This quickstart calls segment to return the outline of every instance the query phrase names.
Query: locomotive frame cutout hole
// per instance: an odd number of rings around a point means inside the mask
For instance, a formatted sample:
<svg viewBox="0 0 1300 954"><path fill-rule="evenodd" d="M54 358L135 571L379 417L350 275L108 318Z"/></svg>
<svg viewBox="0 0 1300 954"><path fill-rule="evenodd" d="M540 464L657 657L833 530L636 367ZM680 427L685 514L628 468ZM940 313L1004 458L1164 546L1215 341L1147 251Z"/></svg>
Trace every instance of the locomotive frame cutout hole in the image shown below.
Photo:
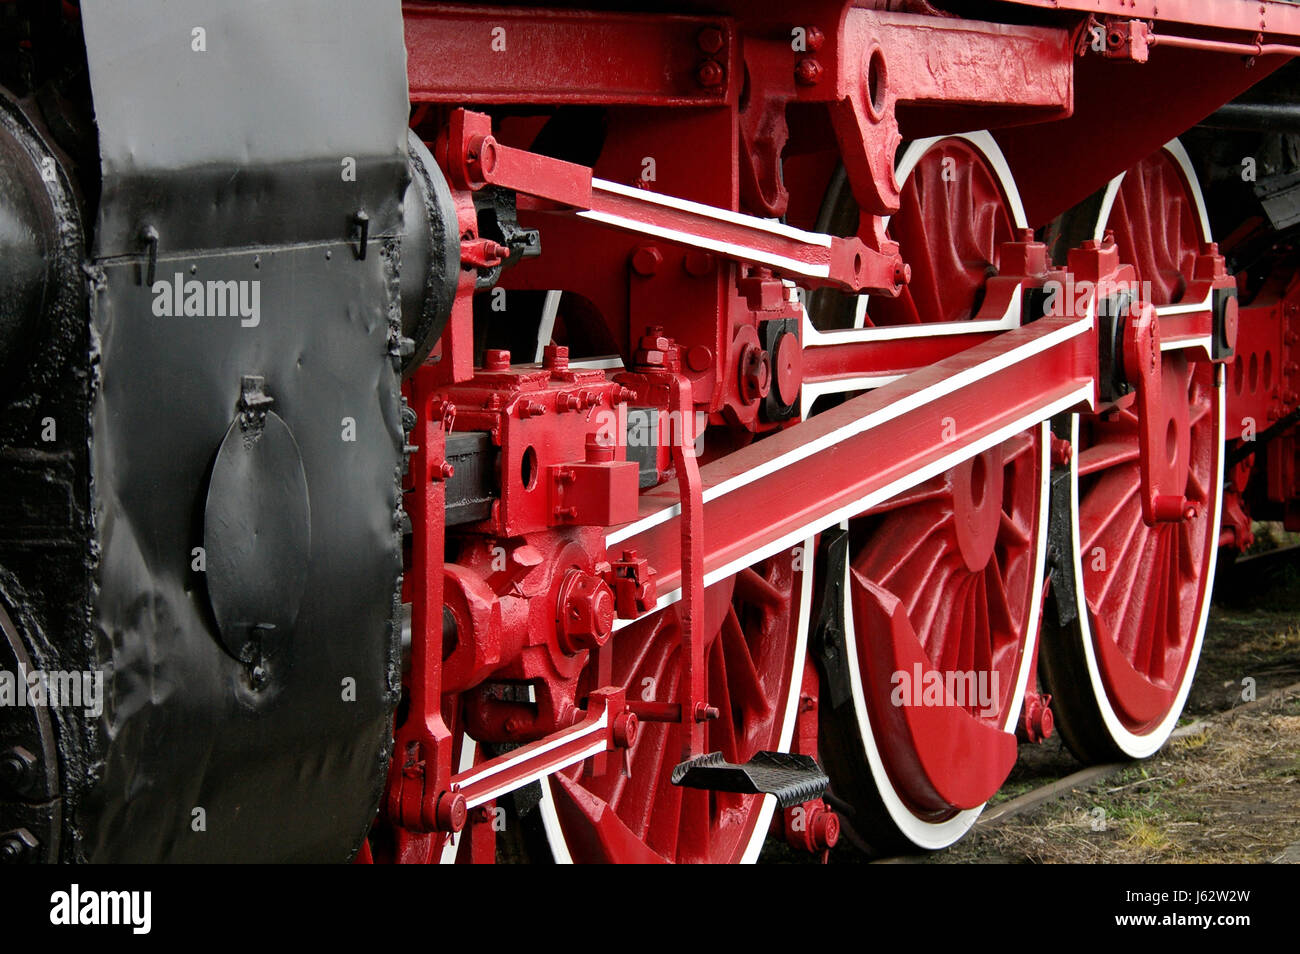
<svg viewBox="0 0 1300 954"><path fill-rule="evenodd" d="M522 457L520 468L520 477L525 491L532 491L537 486L538 459L535 448L530 445L526 449Z"/></svg>
<svg viewBox="0 0 1300 954"><path fill-rule="evenodd" d="M970 478L970 494L973 505L978 509L983 506L987 489L987 469L983 454L973 457Z"/></svg>
<svg viewBox="0 0 1300 954"><path fill-rule="evenodd" d="M866 72L866 88L868 105L873 119L879 120L882 116L885 107L888 76L883 51L877 46L869 54Z"/></svg>

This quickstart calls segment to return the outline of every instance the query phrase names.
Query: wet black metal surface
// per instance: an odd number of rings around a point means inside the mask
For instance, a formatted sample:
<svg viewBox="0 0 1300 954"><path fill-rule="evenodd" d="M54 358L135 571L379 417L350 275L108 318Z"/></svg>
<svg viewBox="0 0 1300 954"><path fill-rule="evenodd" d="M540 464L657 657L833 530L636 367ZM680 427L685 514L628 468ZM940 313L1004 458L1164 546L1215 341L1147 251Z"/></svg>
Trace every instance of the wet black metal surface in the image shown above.
<svg viewBox="0 0 1300 954"><path fill-rule="evenodd" d="M158 224L161 251L337 238L349 234L356 211L367 212L371 235L395 234L401 223L400 206L407 176L406 125L408 105L400 4L395 0L349 3L338 0L230 0L217 5L204 0L95 0L84 5L83 17L103 170L103 195L94 246L99 257L138 254L141 228ZM344 176L347 159L355 162L355 176Z"/></svg>
<svg viewBox="0 0 1300 954"><path fill-rule="evenodd" d="M65 779L86 777L87 724L83 709L28 704L26 674L85 669L93 556L89 542L88 402L91 359L87 323L82 216L64 156L57 150L34 101L16 101L0 90L0 131L6 166L3 199L8 228L5 255L14 255L5 296L6 354L0 374L0 642L0 708L0 856L27 862L56 859L68 840L61 838ZM26 763L15 786L11 759ZM39 268L21 248L24 242L40 256Z"/></svg>
<svg viewBox="0 0 1300 954"><path fill-rule="evenodd" d="M100 0L82 5L104 185L94 240L89 321L96 345L90 442L94 524L85 548L98 557L89 631L58 636L107 677L104 714L60 740L67 778L63 858L91 860L346 860L361 844L382 792L397 694L400 471L398 237L407 182L405 64L398 2L244 1L213 5L195 0ZM248 376L259 376L273 401L274 435L246 445L237 421ZM205 50L196 50L194 29L204 28ZM245 624L257 639L229 635ZM220 532L204 523L219 513Z"/></svg>

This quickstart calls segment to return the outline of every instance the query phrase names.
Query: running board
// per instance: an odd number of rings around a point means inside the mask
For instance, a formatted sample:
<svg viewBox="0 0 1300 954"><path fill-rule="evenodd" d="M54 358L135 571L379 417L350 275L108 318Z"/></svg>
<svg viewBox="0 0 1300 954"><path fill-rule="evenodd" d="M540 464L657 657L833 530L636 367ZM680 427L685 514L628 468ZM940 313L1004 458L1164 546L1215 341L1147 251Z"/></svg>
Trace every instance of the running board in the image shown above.
<svg viewBox="0 0 1300 954"><path fill-rule="evenodd" d="M674 767L671 777L673 785L691 788L746 794L774 794L781 808L788 808L819 798L829 786L829 778L813 758L805 755L760 751L744 764L727 763L721 752L713 752L683 762Z"/></svg>

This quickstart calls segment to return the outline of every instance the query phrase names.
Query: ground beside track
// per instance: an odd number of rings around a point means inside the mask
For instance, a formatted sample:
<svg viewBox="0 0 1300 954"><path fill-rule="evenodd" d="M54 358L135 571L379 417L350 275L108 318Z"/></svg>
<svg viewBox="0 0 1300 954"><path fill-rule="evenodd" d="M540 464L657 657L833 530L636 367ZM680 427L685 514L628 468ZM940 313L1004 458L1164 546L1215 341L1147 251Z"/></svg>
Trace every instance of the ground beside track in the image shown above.
<svg viewBox="0 0 1300 954"><path fill-rule="evenodd" d="M1221 569L1198 673L1180 726L1190 727L1153 758L1084 782L1048 802L975 829L966 839L946 851L910 860L928 863L1071 863L1300 862L1300 630L1300 550ZM1057 738L1040 745L1021 744L1017 767L987 810L1085 769ZM845 840L831 854L831 863L860 863L870 859ZM796 862L808 860L770 842L763 860ZM1247 679L1254 680L1254 704L1246 700Z"/></svg>
<svg viewBox="0 0 1300 954"><path fill-rule="evenodd" d="M1282 691L1300 683L1300 553L1223 566L1198 672L1181 724L1194 729L1149 760L1126 767L1041 806L975 832L952 849L926 859L929 863L1012 862L1068 863L1255 862L1300 859L1300 690ZM999 802L1083 768L1056 739L1043 746L1022 745L1017 769L998 798ZM1246 679L1254 680L1255 705L1247 704Z"/></svg>

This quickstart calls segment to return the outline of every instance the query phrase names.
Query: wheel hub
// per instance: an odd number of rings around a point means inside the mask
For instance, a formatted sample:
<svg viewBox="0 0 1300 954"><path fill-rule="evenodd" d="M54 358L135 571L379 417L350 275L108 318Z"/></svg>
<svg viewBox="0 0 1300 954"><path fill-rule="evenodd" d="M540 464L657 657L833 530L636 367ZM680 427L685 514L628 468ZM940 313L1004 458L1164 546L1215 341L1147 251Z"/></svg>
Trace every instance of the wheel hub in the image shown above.
<svg viewBox="0 0 1300 954"><path fill-rule="evenodd" d="M953 503L956 538L967 569L971 572L978 572L987 566L993 553L1002 512L1004 477L1001 449L994 447L955 467L953 474Z"/></svg>

